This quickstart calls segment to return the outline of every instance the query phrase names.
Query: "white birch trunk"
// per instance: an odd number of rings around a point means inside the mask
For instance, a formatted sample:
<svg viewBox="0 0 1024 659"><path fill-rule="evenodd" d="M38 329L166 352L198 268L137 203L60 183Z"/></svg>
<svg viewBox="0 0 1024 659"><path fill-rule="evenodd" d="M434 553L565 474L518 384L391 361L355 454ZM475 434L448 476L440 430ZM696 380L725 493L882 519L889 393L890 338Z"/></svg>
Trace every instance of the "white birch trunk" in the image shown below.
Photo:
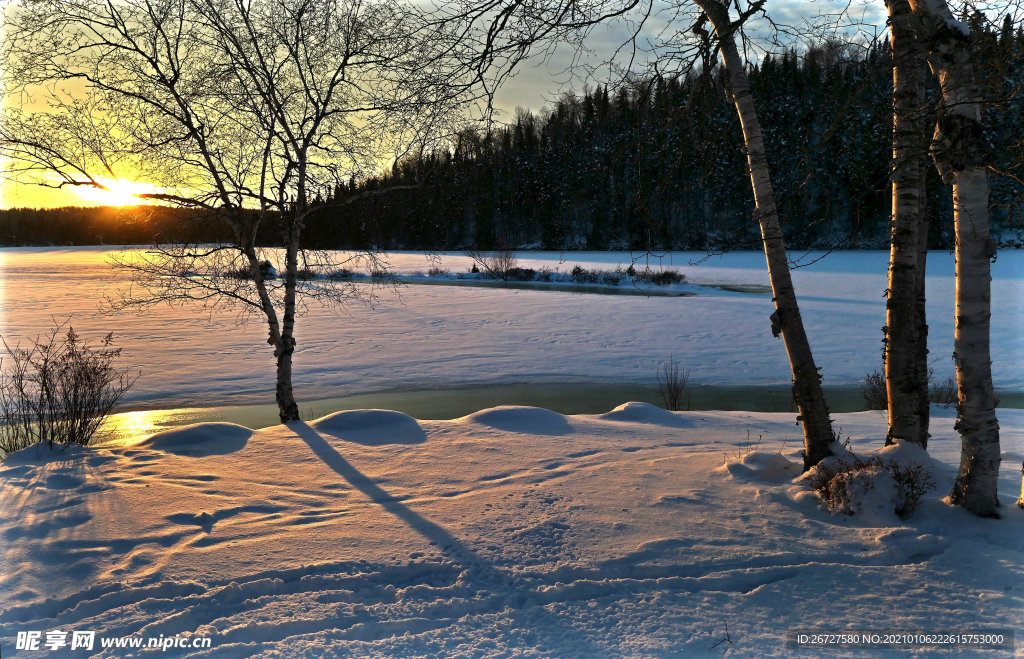
<svg viewBox="0 0 1024 659"><path fill-rule="evenodd" d="M286 236L285 290L284 301L284 310L281 335L279 342L275 349L277 365L276 399L279 409L281 423L300 420L299 409L294 397L292 378L292 363L296 342L294 336L294 330L296 314L296 299L298 260L299 229L294 218Z"/></svg>
<svg viewBox="0 0 1024 659"><path fill-rule="evenodd" d="M994 252L994 244L989 237L989 190L986 170L971 166L963 171L952 171L954 212L957 242L956 253L956 298L954 354L958 386L958 418L956 426L962 437L961 462L957 478L950 496L950 501L982 516L997 516L998 500L997 486L1000 461L1000 441L991 373L990 342L991 299L990 292L990 259Z"/></svg>
<svg viewBox="0 0 1024 659"><path fill-rule="evenodd" d="M696 0L715 28L727 75L727 83L738 113L743 132L756 208L755 215L760 225L776 310L772 317L773 333L782 335L791 366L794 383L793 392L798 405L805 436L804 469L808 469L831 454L830 445L834 440L830 418L821 387L821 375L814 362L812 352L806 335L792 282L780 224L760 125L742 60L737 50L727 6L716 0Z"/></svg>
<svg viewBox="0 0 1024 659"><path fill-rule="evenodd" d="M889 421L886 444L893 444L898 439L919 443L922 439L918 362L919 325L916 318L919 292L919 235L920 217L925 210L923 197L924 153L921 149L921 120L919 114L924 102L924 53L910 24L911 8L908 0L888 0L893 61L893 132L891 250L888 280L884 355Z"/></svg>
<svg viewBox="0 0 1024 659"><path fill-rule="evenodd" d="M944 0L911 0L917 30L924 39L933 72L938 76L943 96L933 146L933 154L940 173L952 183L956 237L956 297L954 355L958 386L958 418L956 426L962 437L961 461L957 478L949 497L950 504L960 505L981 516L997 517L999 504L997 490L1000 455L999 433L991 374L990 343L990 260L995 254L995 245L989 236L989 185L984 165L980 106L970 57L971 45L969 28L953 18Z"/></svg>
<svg viewBox="0 0 1024 659"><path fill-rule="evenodd" d="M917 333L915 350L916 372L918 380L917 393L918 393L919 443L923 448L927 448L929 436L930 414L928 347L929 328L927 323L926 304L926 285L925 281L927 261L929 222L926 195L926 179L922 171L919 196L921 203L918 227L917 297L916 301L915 318Z"/></svg>

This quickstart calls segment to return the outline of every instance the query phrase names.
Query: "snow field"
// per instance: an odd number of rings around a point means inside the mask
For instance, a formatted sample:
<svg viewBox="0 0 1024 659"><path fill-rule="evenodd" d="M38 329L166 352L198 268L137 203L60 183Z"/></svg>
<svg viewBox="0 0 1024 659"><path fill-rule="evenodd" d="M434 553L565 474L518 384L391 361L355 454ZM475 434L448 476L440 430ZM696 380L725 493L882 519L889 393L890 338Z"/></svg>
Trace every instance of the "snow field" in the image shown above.
<svg viewBox="0 0 1024 659"><path fill-rule="evenodd" d="M567 417L537 408L495 408L450 421L422 421L381 409L342 412L311 422L253 431L229 424L205 424L163 433L127 450L72 447L62 453L22 451L0 465L0 492L10 511L0 521L0 641L7 650L19 630L93 629L106 636L200 634L214 639L202 656L568 657L805 656L785 649L786 630L800 628L914 630L1024 627L1024 512L1016 507L1024 411L1001 410L1004 443L1003 520L982 520L941 502L955 473L960 444L950 411L935 408L928 464L939 486L908 521L881 510L872 515L830 517L796 476L801 438L793 415L728 412L674 413L632 402L604 415ZM857 454L879 451L886 430L883 413L836 415ZM829 652L829 656L947 656L959 652L923 650ZM760 442L754 452L747 449L747 431ZM709 649L724 637L727 623L731 642ZM134 656L121 649L100 656Z"/></svg>

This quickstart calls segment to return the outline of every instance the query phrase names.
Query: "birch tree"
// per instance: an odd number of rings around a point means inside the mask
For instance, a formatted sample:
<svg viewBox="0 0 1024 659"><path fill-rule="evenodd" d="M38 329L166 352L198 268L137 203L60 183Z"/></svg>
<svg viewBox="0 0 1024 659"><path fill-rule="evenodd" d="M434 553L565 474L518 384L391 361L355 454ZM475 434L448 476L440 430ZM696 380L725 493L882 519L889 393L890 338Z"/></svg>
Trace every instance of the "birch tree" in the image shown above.
<svg viewBox="0 0 1024 659"><path fill-rule="evenodd" d="M728 5L716 0L694 0L704 13L695 29L700 31L709 20L716 34L725 69L728 93L733 101L741 124L755 202L755 218L760 226L775 306L771 319L773 335L782 336L791 366L793 381L793 393L799 409L798 420L802 421L805 441L804 468L808 469L831 454L830 446L834 439L829 413L821 387L821 375L815 363L803 323L792 281L759 120L742 59L736 46L735 33L744 20L763 8L764 0L752 3L734 23L730 18Z"/></svg>
<svg viewBox="0 0 1024 659"><path fill-rule="evenodd" d="M133 287L111 303L114 310L164 303L192 303L209 308L234 307L264 319L276 366L276 398L282 423L300 418L292 384L292 360L296 345L296 320L306 303L339 306L368 292L345 278L345 265L329 253L302 249L302 230L314 208L310 198L384 159L432 144L457 130L474 81L469 46L450 24L434 22L396 1L317 0L25 0L6 14L4 54L9 91L44 94L53 110L40 112L8 110L1 126L3 154L13 162L6 174L38 185L107 187L106 181L126 175L156 182L160 189L141 198L196 209L196 225L220 224L229 237L213 245L197 240L158 245L146 253L125 253L113 262L132 277ZM366 254L371 270L377 269L376 255Z"/></svg>
<svg viewBox="0 0 1024 659"><path fill-rule="evenodd" d="M942 98L933 140L932 154L944 181L952 184L956 238L956 284L954 356L958 385L957 428L962 438L961 462L950 497L951 503L962 506L980 516L997 517L999 504L997 490L1000 456L999 427L996 417L990 353L991 286L990 262L996 255L996 244L989 236L989 186L982 130L979 91L971 59L971 33L967 26L954 18L944 0L910 0L913 10L914 26L928 50L928 61L941 86Z"/></svg>
<svg viewBox="0 0 1024 659"><path fill-rule="evenodd" d="M925 272L927 253L927 206L925 194L925 158L928 142L924 139L923 116L925 101L925 52L911 24L911 7L908 0L887 0L891 38L893 69L893 125L891 251L888 275L884 358L889 420L886 445L900 439L927 446L929 411L927 365L927 324L925 316Z"/></svg>

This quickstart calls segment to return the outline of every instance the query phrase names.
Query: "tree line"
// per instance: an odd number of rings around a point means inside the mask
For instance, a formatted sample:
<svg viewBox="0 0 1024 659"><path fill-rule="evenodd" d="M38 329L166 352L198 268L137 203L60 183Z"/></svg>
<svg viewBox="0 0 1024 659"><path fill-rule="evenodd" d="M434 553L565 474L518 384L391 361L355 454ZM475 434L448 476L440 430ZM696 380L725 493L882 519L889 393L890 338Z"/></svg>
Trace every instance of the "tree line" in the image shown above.
<svg viewBox="0 0 1024 659"><path fill-rule="evenodd" d="M307 238L322 248L434 249L520 247L551 249L761 249L759 229L750 219L753 208L744 146L737 116L725 93L724 69L718 65L709 75L692 71L678 78L651 77L563 96L539 114L520 109L508 126L461 133L452 148L406 157L378 176L343 183L312 201L324 209L309 220ZM758 106L782 224L791 248L885 248L889 245L893 77L889 39L859 49L835 42L769 56L748 69L751 91ZM1012 55L1024 47L1024 31L1014 30L1008 20L999 31L976 19L979 69L989 103L984 108L985 141L994 148L993 167L1007 176L992 175L992 233L1003 246L1020 247L1024 188L1020 180L1024 161L1024 103L1012 93L1024 74L1024 64ZM954 242L950 192L933 166L927 170L928 247L950 249ZM336 207L331 201L397 186L404 188ZM933 77L927 87L933 103L940 93Z"/></svg>
<svg viewBox="0 0 1024 659"><path fill-rule="evenodd" d="M37 245L75 246L82 245L145 245L163 242L183 242L194 236L204 242L214 242L226 239L230 236L219 225L196 222L196 210L169 206L121 207L94 207L24 208L0 209L0 244L7 246Z"/></svg>

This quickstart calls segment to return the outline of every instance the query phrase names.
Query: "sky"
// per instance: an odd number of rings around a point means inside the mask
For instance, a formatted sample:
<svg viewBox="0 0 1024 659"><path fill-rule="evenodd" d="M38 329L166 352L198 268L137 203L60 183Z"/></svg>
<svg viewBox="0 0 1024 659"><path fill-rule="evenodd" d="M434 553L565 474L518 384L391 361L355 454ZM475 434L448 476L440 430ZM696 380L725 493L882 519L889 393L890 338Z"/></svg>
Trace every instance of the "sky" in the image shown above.
<svg viewBox="0 0 1024 659"><path fill-rule="evenodd" d="M664 34L667 16L663 5L660 12L656 11L639 32L636 49L622 46L628 43L635 27L621 22L599 26L590 33L585 43L586 51L578 58L574 49L564 44L550 52L539 54L523 63L496 93L495 105L499 110L499 120L510 120L519 106L537 112L564 93L616 79L632 63L635 69L649 54L650 45ZM113 193L79 188L59 190L10 182L0 182L0 208L117 205L128 203L131 192L152 192L153 181L107 181L108 186L115 189ZM883 1L852 0L848 3L834 0L819 0L808 2L789 0L769 0L766 7L776 24L799 25L812 16L846 9L851 19L864 24L869 35L874 30L883 31L885 22L885 9ZM752 36L767 35L766 22L750 24ZM4 106L12 104L13 99L4 99ZM585 66L573 66L575 60Z"/></svg>

